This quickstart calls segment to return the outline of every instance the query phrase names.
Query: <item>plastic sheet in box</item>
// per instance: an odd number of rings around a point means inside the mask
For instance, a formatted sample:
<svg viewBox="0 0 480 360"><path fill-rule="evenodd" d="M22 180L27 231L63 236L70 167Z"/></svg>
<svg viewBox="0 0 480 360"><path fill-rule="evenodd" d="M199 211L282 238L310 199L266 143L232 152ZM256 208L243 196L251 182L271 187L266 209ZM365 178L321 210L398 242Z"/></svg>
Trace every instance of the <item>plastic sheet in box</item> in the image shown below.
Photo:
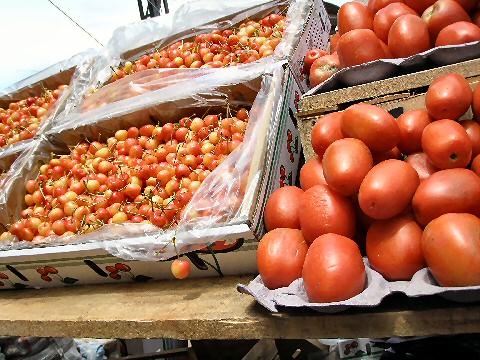
<svg viewBox="0 0 480 360"><path fill-rule="evenodd" d="M7 175L4 191L0 193L0 222L5 224L17 219L22 208L25 181L35 178L41 162L50 160L50 152L63 153L69 152L67 145L74 144L83 137L112 134L117 129L143 125L149 122L153 110L162 115L161 120L165 122L180 118L195 111L202 111L236 105L251 105L249 123L243 144L228 156L226 160L207 177L186 208L176 228L163 231L153 225L128 223L106 225L91 233L67 237L50 237L46 245L58 245L68 243L95 242L115 256L130 259L154 260L171 258L177 254L200 249L213 242L225 239L225 227L234 227L247 220L260 179L259 174L263 157L263 150L267 145L267 138L272 119L277 117L277 103L281 101L283 64L279 63L272 68L271 74L263 75L264 67L257 67L255 71L250 71L248 78L233 78L226 84L224 79L215 77L188 88L179 84L149 95L147 104L119 109L116 115L106 113L103 118L94 118L76 123L74 127L69 127L65 124L55 128L35 142L34 146L18 159ZM33 243L23 242L15 243L2 244L4 249L29 247ZM209 215L201 216L207 208Z"/></svg>
<svg viewBox="0 0 480 360"><path fill-rule="evenodd" d="M165 17L150 19L127 25L116 30L105 50L97 57L94 69L78 81L90 84L90 88L100 88L92 94L85 90L80 94L75 93L73 98L76 104L79 97L85 97L85 101L75 111L79 113L85 112L117 102L179 82L185 82L194 77L200 77L218 72L227 77L229 68L217 69L149 69L125 77L107 85L112 76L114 70L122 61L137 59L142 55L167 46L177 41L192 39L198 34L207 33L217 29L223 30L251 18L260 18L273 12L286 12L287 24L282 40L275 50L274 55L254 62L256 66L263 63L266 67L273 60L283 60L292 54L304 28L308 13L313 0L274 0L267 2L252 0L238 2L220 2L213 0L196 0L184 4L173 13ZM242 68L240 71L248 72L251 67L249 64L242 64L237 67Z"/></svg>

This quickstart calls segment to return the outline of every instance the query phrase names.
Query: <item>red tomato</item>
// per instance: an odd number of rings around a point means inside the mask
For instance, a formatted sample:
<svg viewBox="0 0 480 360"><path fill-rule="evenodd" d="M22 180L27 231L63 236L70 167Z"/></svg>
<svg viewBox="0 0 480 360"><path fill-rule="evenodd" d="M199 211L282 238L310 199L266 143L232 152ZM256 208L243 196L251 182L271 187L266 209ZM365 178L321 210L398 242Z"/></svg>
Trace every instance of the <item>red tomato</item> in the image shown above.
<svg viewBox="0 0 480 360"><path fill-rule="evenodd" d="M300 171L300 180L301 188L305 191L312 187L316 185L327 185L323 172L323 167L321 162L316 158L311 158L303 165Z"/></svg>
<svg viewBox="0 0 480 360"><path fill-rule="evenodd" d="M427 110L432 117L436 119L450 119L455 120L461 117L469 108L472 102L473 95L468 82L462 75L455 73L451 73L439 77L434 80L427 91L425 102Z"/></svg>
<svg viewBox="0 0 480 360"><path fill-rule="evenodd" d="M335 112L326 115L320 118L317 122L312 129L312 145L313 149L320 159L322 158L327 147L335 141L344 137L341 130L341 125L343 116L343 112Z"/></svg>
<svg viewBox="0 0 480 360"><path fill-rule="evenodd" d="M470 161L472 156L472 144L465 129L458 123L452 120L445 119L436 121L428 125L423 132L422 137L422 147L424 151L433 165L441 169L445 169L466 167Z"/></svg>
<svg viewBox="0 0 480 360"><path fill-rule="evenodd" d="M337 16L337 21L339 32L342 35L352 30L357 29L373 29L373 15L363 3L357 2L351 1L353 2L348 2L342 5L339 10Z"/></svg>
<svg viewBox="0 0 480 360"><path fill-rule="evenodd" d="M427 155L422 152L412 154L407 157L405 161L413 167L416 171L419 176L421 182L426 179L439 170L439 169L434 166L429 160Z"/></svg>
<svg viewBox="0 0 480 360"><path fill-rule="evenodd" d="M326 234L317 238L310 247L305 258L302 275L306 292L310 302L315 302L320 303L342 301L353 297L361 293L364 289L366 285L366 276L364 263L357 244L351 239L335 234Z"/></svg>
<svg viewBox="0 0 480 360"><path fill-rule="evenodd" d="M475 286L480 285L480 219L474 215L468 214L459 214L452 213L443 215L429 223L425 229L422 239L422 246L426 262L432 274L439 284L446 287L471 286Z"/></svg>
<svg viewBox="0 0 480 360"><path fill-rule="evenodd" d="M422 251L421 242L423 231L415 221L411 215L397 217L386 220L376 221L370 226L367 233L366 250L369 261L373 268L383 275L386 279L391 281L410 280L417 271L425 267L425 262Z"/></svg>
<svg viewBox="0 0 480 360"><path fill-rule="evenodd" d="M437 0L404 0L405 4L407 5L419 14L421 14L430 6L434 4Z"/></svg>
<svg viewBox="0 0 480 360"><path fill-rule="evenodd" d="M335 141L327 148L322 161L324 176L328 184L332 189L345 196L349 196L357 193L361 183L365 176L373 166L372 154L366 145L361 140L350 138L346 138Z"/></svg>
<svg viewBox="0 0 480 360"><path fill-rule="evenodd" d="M372 30L366 29L356 29L342 35L338 42L337 51L341 67L344 68L353 66L387 57L378 38Z"/></svg>
<svg viewBox="0 0 480 360"><path fill-rule="evenodd" d="M432 40L435 40L441 30L451 24L462 21L470 22L471 20L469 16L459 3L453 0L439 0L423 12L422 17L428 27Z"/></svg>
<svg viewBox="0 0 480 360"><path fill-rule="evenodd" d="M360 207L365 214L374 219L381 220L390 218L400 214L407 208L420 182L417 172L408 164L399 160L387 160L373 167L364 179L360 187L358 199Z"/></svg>
<svg viewBox="0 0 480 360"><path fill-rule="evenodd" d="M474 114L478 121L480 118L480 85L477 85L473 93L472 109Z"/></svg>
<svg viewBox="0 0 480 360"><path fill-rule="evenodd" d="M375 165L386 160L393 159L400 159L401 157L401 153L397 146L394 148L389 150L385 152L374 152L372 153L374 165Z"/></svg>
<svg viewBox="0 0 480 360"><path fill-rule="evenodd" d="M275 289L288 286L295 280L302 276L302 270L308 246L304 239L300 230L278 228L269 232L263 237L259 243L257 251L257 265L264 284L270 289Z"/></svg>
<svg viewBox="0 0 480 360"><path fill-rule="evenodd" d="M457 168L439 171L433 174L421 183L413 197L412 204L417 221L422 225L426 225L432 220L446 213L464 213L462 212L477 214L480 209L480 179L472 170Z"/></svg>
<svg viewBox="0 0 480 360"><path fill-rule="evenodd" d="M423 109L404 112L397 120L400 131L400 140L397 146L402 153L409 154L422 151L421 140L423 131L425 128L432 120L427 111Z"/></svg>
<svg viewBox="0 0 480 360"><path fill-rule="evenodd" d="M383 50L385 54L385 59L392 59L393 57L393 56L390 50L386 44L386 43L381 40L379 40Z"/></svg>
<svg viewBox="0 0 480 360"><path fill-rule="evenodd" d="M312 88L322 83L336 73L340 67L339 59L337 52L332 54L323 56L316 60L311 67L310 71L309 76L310 85Z"/></svg>
<svg viewBox="0 0 480 360"><path fill-rule="evenodd" d="M452 45L463 44L480 40L480 28L476 25L470 22L460 21L447 26L440 31L436 40L435 46L438 47L439 46Z"/></svg>
<svg viewBox="0 0 480 360"><path fill-rule="evenodd" d="M399 58L405 58L420 53L429 49L430 47L430 38L427 26L423 20L416 15L408 14L399 17L395 20L390 29L388 36L388 46L393 56Z"/></svg>
<svg viewBox="0 0 480 360"><path fill-rule="evenodd" d="M419 16L415 11L403 3L399 2L395 2L386 6L378 11L375 15L373 25L373 29L376 34L382 41L387 42L390 29L396 19L403 15L410 14Z"/></svg>
<svg viewBox="0 0 480 360"><path fill-rule="evenodd" d="M478 0L454 0L457 2L468 12L473 10L474 9L478 6Z"/></svg>
<svg viewBox="0 0 480 360"><path fill-rule="evenodd" d="M300 202L303 194L303 190L294 186L285 186L274 191L269 198L266 205L264 213L264 220L267 232L276 228L287 228L300 229L299 210L301 205Z"/></svg>
<svg viewBox="0 0 480 360"><path fill-rule="evenodd" d="M400 131L395 118L383 109L373 105L363 103L359 103L351 106L344 111L342 120L341 129L342 133L347 137L355 138L363 141L372 151L381 152L388 151L396 146L400 137Z"/></svg>
<svg viewBox="0 0 480 360"><path fill-rule="evenodd" d="M304 192L301 201L302 207L300 221L302 232L307 242L311 243L319 236L324 234L331 233L353 237L355 233L355 212L352 203L346 198L335 192L325 185L317 185Z"/></svg>
<svg viewBox="0 0 480 360"><path fill-rule="evenodd" d="M326 51L318 49L315 49L307 51L306 56L304 62L303 73L305 74L309 74L311 66L315 61L323 56L328 54Z"/></svg>
<svg viewBox="0 0 480 360"><path fill-rule="evenodd" d="M337 31L335 34L330 37L330 49L329 49L331 54L335 53L337 50L338 40L340 39L340 35Z"/></svg>
<svg viewBox="0 0 480 360"><path fill-rule="evenodd" d="M471 142L472 146L472 158L476 157L480 152L480 125L475 121L471 120L467 120L465 121L461 121L460 123L466 131L467 134Z"/></svg>
<svg viewBox="0 0 480 360"><path fill-rule="evenodd" d="M471 170L475 172L479 177L480 175L480 155L478 155L472 160L471 169Z"/></svg>
<svg viewBox="0 0 480 360"><path fill-rule="evenodd" d="M369 0L367 6L370 11L374 14L375 14L381 9L393 3L402 3L405 1L403 0Z"/></svg>

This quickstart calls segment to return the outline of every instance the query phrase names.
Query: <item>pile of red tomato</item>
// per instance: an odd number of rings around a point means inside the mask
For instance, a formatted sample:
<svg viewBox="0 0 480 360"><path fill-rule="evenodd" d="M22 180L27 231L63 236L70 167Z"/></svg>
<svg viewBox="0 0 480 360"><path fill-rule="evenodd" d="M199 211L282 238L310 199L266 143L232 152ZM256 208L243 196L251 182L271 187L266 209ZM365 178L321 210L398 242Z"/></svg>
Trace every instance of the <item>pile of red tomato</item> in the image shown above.
<svg viewBox="0 0 480 360"><path fill-rule="evenodd" d="M309 51L306 56L304 72L309 75L310 85L314 87L326 80L340 69L345 68L380 59L399 58L405 58L425 51L433 47L463 44L480 40L480 9L478 0L369 0L368 6L361 3L352 1L342 5L338 13L338 31L331 39L330 54L324 51L316 49Z"/></svg>
<svg viewBox="0 0 480 360"><path fill-rule="evenodd" d="M301 188L289 187L280 188L272 194L267 203L264 216L267 233L260 243L257 255L259 271L265 285L271 289L287 286L296 279L302 277L310 302L329 302L345 300L362 292L367 284L361 249L365 252L370 266L390 281L410 280L417 271L427 266L439 285L452 287L480 285L480 139L480 85L472 92L469 82L459 74L448 74L435 79L426 93L425 108L405 112L397 119L380 107L364 103L355 104L340 112L331 113L320 118L312 129L312 145L318 157L310 159L302 168L300 174ZM463 120L472 108L474 120Z"/></svg>
<svg viewBox="0 0 480 360"><path fill-rule="evenodd" d="M4 109L0 107L0 148L6 146L25 140L33 138L36 134L41 123L45 118L48 110L57 100L67 86L63 85L52 91L48 90L41 96L30 97L20 101L10 103L8 109Z"/></svg>
<svg viewBox="0 0 480 360"><path fill-rule="evenodd" d="M128 61L122 66L115 70L112 81L120 79L130 74L148 69L159 68L215 68L233 66L243 63L249 63L271 55L281 40L285 29L285 16L277 14L271 14L258 21L249 20L236 27L222 31L216 30L206 34L201 34L195 37L194 41L179 41L160 51L154 51L133 62Z"/></svg>
<svg viewBox="0 0 480 360"><path fill-rule="evenodd" d="M90 232L106 224L115 223L150 223L164 229L176 224L182 211L207 176L227 158L243 141L249 118L248 111L243 108L236 111L235 116L207 115L202 118L193 116L180 119L178 123L167 123L162 126L150 124L118 131L104 143L99 141L78 143L67 155L54 155L48 163L41 166L37 178L26 182L25 208L21 213L22 218L11 225L8 232L1 235L0 240L10 239L12 234L20 240L39 242L50 236L68 236Z"/></svg>

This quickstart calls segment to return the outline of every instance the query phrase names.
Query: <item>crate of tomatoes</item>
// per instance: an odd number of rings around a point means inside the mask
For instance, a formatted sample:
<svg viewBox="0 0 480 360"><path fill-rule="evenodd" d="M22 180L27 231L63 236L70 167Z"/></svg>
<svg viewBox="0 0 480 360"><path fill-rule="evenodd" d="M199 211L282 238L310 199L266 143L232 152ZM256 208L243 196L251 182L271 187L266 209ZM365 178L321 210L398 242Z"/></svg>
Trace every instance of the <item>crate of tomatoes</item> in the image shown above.
<svg viewBox="0 0 480 360"><path fill-rule="evenodd" d="M410 297L438 294L448 299L465 302L480 300L480 127L480 83L479 60L472 60L468 66L456 66L457 72L434 70L404 77L408 91L388 94L388 87L381 89L384 97L365 93L353 103L337 97L337 108L332 111L324 103L315 110L310 109L298 115L310 130L307 135L314 151L300 171L301 188L285 187L274 192L267 202L264 219L268 232L259 243L257 258L260 275L250 284L239 289L256 297L268 309L308 307L321 311L340 311L352 306L359 307L376 306L391 293L402 293ZM390 90L402 87L397 80L383 80L392 83Z"/></svg>
<svg viewBox="0 0 480 360"><path fill-rule="evenodd" d="M101 107L159 89L174 83L187 81L193 77L202 77L211 74L226 75L233 66L248 72L252 64L263 64L288 58L292 60L292 73L299 82L304 52L296 49L304 42L324 49L327 45L330 26L322 1L316 0L276 0L265 2L254 0L239 3L235 2L221 2L209 0L198 0L187 3L168 16L157 19L151 19L127 25L116 30L105 50L98 58L95 71L86 75L84 80L89 83L90 91L82 94L85 98L81 106L76 109L79 116ZM305 85L301 91L307 90Z"/></svg>
<svg viewBox="0 0 480 360"><path fill-rule="evenodd" d="M367 4L356 1L345 2L340 8L338 14L338 31L331 37L330 52L313 49L306 56L306 74L308 74L311 89L307 94L314 94L356 85L439 66L451 64L480 57L480 9L478 0L429 0L425 1L411 0L369 0Z"/></svg>
<svg viewBox="0 0 480 360"><path fill-rule="evenodd" d="M148 101L140 101L114 112L108 111L71 126L66 122L52 129L17 160L6 176L4 190L0 195L0 221L8 230L1 235L0 268L8 277L21 275L22 281L13 285L2 280L5 287L57 286L68 283L89 283L115 281L144 281L174 276L182 279L191 272L193 276L255 272L255 241L265 232L261 221L265 198L280 181L294 183L299 158L299 138L293 136L295 128L284 105L289 99L285 81L289 78L280 62L266 74L263 66L254 67L247 77L230 79L210 77L199 83L192 79L188 87L180 84L170 86L148 95ZM293 153L291 142L298 144Z"/></svg>

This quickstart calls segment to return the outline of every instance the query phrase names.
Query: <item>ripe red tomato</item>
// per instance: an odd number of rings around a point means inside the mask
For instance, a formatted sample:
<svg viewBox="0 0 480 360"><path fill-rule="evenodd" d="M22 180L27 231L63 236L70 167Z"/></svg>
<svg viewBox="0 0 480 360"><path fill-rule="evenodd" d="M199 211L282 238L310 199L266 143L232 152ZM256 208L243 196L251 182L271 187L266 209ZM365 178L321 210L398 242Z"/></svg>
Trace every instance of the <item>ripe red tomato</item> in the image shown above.
<svg viewBox="0 0 480 360"><path fill-rule="evenodd" d="M404 160L413 167L416 171L419 176L421 182L426 179L439 170L439 169L434 166L429 160L427 155L422 152L411 154Z"/></svg>
<svg viewBox="0 0 480 360"><path fill-rule="evenodd" d="M403 3L401 2L396 2L388 5L377 12L374 18L373 27L374 32L382 41L387 42L390 29L396 19L403 15L410 14L419 16L415 11Z"/></svg>
<svg viewBox="0 0 480 360"><path fill-rule="evenodd" d="M478 121L480 118L480 85L477 85L473 93L472 109L475 116Z"/></svg>
<svg viewBox="0 0 480 360"><path fill-rule="evenodd" d="M480 175L480 155L478 155L472 160L471 169L471 170L475 172L479 177Z"/></svg>
<svg viewBox="0 0 480 360"><path fill-rule="evenodd" d="M366 145L361 140L350 138L346 138L335 141L328 147L324 155L322 162L325 179L328 184L332 189L345 196L349 196L357 193L363 179L373 166L372 154Z"/></svg>
<svg viewBox="0 0 480 360"><path fill-rule="evenodd" d="M257 251L257 265L264 284L270 289L275 289L288 286L295 280L302 276L302 270L306 254L307 254L308 246L304 239L300 230L278 228L269 232L263 237L259 243Z"/></svg>
<svg viewBox="0 0 480 360"><path fill-rule="evenodd" d="M460 123L466 131L467 134L471 142L472 146L472 158L476 157L480 152L480 126L476 121L470 120L464 120L466 121L461 121Z"/></svg>
<svg viewBox="0 0 480 360"><path fill-rule="evenodd" d="M405 4L407 5L419 14L423 14L424 11L430 6L434 4L437 0L404 0Z"/></svg>
<svg viewBox="0 0 480 360"><path fill-rule="evenodd" d="M423 12L422 17L428 27L430 35L432 40L435 40L441 30L451 24L462 21L470 22L471 20L469 16L459 3L453 0L439 0Z"/></svg>
<svg viewBox="0 0 480 360"><path fill-rule="evenodd" d="M301 188L305 191L312 187L316 185L327 185L323 172L323 167L321 162L316 157L308 160L302 167L300 171L300 180Z"/></svg>
<svg viewBox="0 0 480 360"><path fill-rule="evenodd" d="M302 275L306 292L310 302L320 303L342 301L353 297L361 293L364 289L366 285L366 276L364 263L357 244L352 240L343 236L331 233L320 236L316 239L310 247L305 258Z"/></svg>
<svg viewBox="0 0 480 360"><path fill-rule="evenodd" d="M391 281L410 280L417 271L425 267L425 262L422 251L421 242L423 231L410 214L386 220L376 221L368 228L366 243L366 250L369 261L373 268L383 275L386 279Z"/></svg>
<svg viewBox="0 0 480 360"><path fill-rule="evenodd" d="M416 15L407 14L399 17L395 20L390 29L388 36L388 46L393 56L399 58L405 58L420 53L429 49L430 47L430 38L427 26L423 20Z"/></svg>
<svg viewBox="0 0 480 360"><path fill-rule="evenodd" d="M462 75L455 73L451 73L439 77L434 80L427 91L425 100L426 108L430 115L437 120L442 119L447 119L456 120L462 116L470 107L473 98L472 91L467 80Z"/></svg>
<svg viewBox="0 0 480 360"><path fill-rule="evenodd" d="M348 2L342 5L339 10L337 16L337 21L339 32L342 35L352 30L357 29L373 29L373 15L363 3L357 2L351 1L353 2Z"/></svg>
<svg viewBox="0 0 480 360"><path fill-rule="evenodd" d="M429 223L425 229L422 239L422 246L426 262L433 276L441 286L451 287L466 286L475 286L480 285L480 219L474 215L462 213L449 213L441 216Z"/></svg>
<svg viewBox="0 0 480 360"><path fill-rule="evenodd" d="M368 9L373 13L371 14L376 14L379 10L393 3L404 3L404 0L369 0L367 5Z"/></svg>
<svg viewBox="0 0 480 360"><path fill-rule="evenodd" d="M337 52L332 54L323 56L316 60L311 67L310 71L309 76L310 85L312 88L322 83L336 73L340 67L339 59Z"/></svg>
<svg viewBox="0 0 480 360"><path fill-rule="evenodd" d="M381 59L386 57L385 51L384 51L380 41L373 31L368 29L356 29L342 35L338 41L337 50L338 55L341 68L349 67Z"/></svg>
<svg viewBox="0 0 480 360"><path fill-rule="evenodd" d="M398 160L387 160L373 167L364 179L360 187L358 199L360 207L365 214L374 219L381 220L390 218L400 214L405 210L410 203L420 182L417 172L408 163Z"/></svg>
<svg viewBox="0 0 480 360"><path fill-rule="evenodd" d="M375 165L386 160L393 159L400 159L402 154L398 148L399 147L395 147L395 148L389 150L385 152L374 152L372 153L374 165Z"/></svg>
<svg viewBox="0 0 480 360"><path fill-rule="evenodd" d="M422 151L421 139L423 131L425 128L432 120L427 111L423 109L404 112L397 120L400 131L400 140L397 146L402 153L409 154Z"/></svg>
<svg viewBox="0 0 480 360"><path fill-rule="evenodd" d="M341 35L337 32L335 34L330 37L330 45L329 49L331 54L335 53L337 50L338 40L339 40Z"/></svg>
<svg viewBox="0 0 480 360"><path fill-rule="evenodd" d="M388 151L396 146L400 138L400 131L395 118L383 109L376 106L364 103L360 103L350 106L343 113L341 128L342 133L347 137L355 138L363 141L372 151L381 152Z"/></svg>
<svg viewBox="0 0 480 360"><path fill-rule="evenodd" d="M313 242L318 236L329 233L334 233L349 237L353 237L355 233L355 212L352 204L349 199L344 197L332 190L327 185L317 185L304 192L301 201L301 212L300 221L301 229L306 241L309 243Z"/></svg>
<svg viewBox="0 0 480 360"><path fill-rule="evenodd" d="M326 51L318 49L315 49L307 51L306 56L304 62L303 73L305 74L309 74L312 65L315 61L323 56L328 54Z"/></svg>
<svg viewBox="0 0 480 360"><path fill-rule="evenodd" d="M418 188L412 200L412 206L417 220L420 224L425 226L432 220L446 213L470 213L477 214L480 209L480 178L472 171L467 169L458 168L439 171L433 174L427 179L422 182Z"/></svg>
<svg viewBox="0 0 480 360"><path fill-rule="evenodd" d="M277 228L287 228L300 229L299 211L301 204L300 202L303 194L303 190L294 186L285 186L274 191L269 198L266 205L264 213L264 220L267 231Z"/></svg>
<svg viewBox="0 0 480 360"><path fill-rule="evenodd" d="M344 137L342 133L341 128L343 113L341 112L335 112L323 116L319 119L312 129L312 133L311 137L312 145L313 149L320 159L323 158L324 153L328 146L335 141L343 138Z"/></svg>
<svg viewBox="0 0 480 360"><path fill-rule="evenodd" d="M422 147L424 151L433 165L441 169L445 169L466 167L470 161L472 156L472 144L465 129L458 123L452 120L447 119L435 121L425 127L422 136Z"/></svg>
<svg viewBox="0 0 480 360"><path fill-rule="evenodd" d="M463 44L480 40L480 28L476 25L470 22L460 21L447 26L440 31L436 40L435 46L438 47L439 46L452 45Z"/></svg>

